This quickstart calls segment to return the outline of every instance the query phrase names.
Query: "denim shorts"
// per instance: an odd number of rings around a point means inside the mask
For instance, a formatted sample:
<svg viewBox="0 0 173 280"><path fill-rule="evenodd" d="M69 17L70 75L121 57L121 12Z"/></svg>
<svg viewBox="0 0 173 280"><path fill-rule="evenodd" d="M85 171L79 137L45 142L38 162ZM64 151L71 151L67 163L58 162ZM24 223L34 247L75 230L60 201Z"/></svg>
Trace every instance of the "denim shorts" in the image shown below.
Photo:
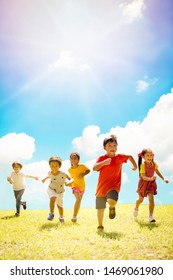
<svg viewBox="0 0 173 280"><path fill-rule="evenodd" d="M106 205L107 199L111 199L117 201L118 201L118 192L114 190L113 190L109 192L108 192L107 196L103 197L96 197L96 209L102 209L106 208Z"/></svg>

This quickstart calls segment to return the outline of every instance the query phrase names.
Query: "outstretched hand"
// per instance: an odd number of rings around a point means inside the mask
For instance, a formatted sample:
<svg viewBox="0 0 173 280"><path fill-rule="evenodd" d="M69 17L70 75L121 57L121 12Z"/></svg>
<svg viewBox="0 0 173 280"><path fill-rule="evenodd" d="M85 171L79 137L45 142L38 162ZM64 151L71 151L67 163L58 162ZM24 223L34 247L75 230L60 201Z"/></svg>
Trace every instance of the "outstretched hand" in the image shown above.
<svg viewBox="0 0 173 280"><path fill-rule="evenodd" d="M168 183L170 182L166 179L164 179L165 184L166 183Z"/></svg>

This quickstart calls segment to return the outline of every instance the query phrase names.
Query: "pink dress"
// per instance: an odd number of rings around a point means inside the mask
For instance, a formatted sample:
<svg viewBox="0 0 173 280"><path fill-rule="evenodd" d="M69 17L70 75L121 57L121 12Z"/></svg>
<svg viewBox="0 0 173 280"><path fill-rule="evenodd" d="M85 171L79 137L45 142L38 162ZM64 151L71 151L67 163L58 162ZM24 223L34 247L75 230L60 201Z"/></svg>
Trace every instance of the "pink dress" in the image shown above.
<svg viewBox="0 0 173 280"><path fill-rule="evenodd" d="M140 177L138 184L137 192L141 197L145 197L149 194L147 193L153 193L153 195L156 195L157 193L157 187L156 180L152 181L146 181L141 178L143 177ZM155 169L155 164L151 165L146 165L144 162L145 166L145 175L148 177L152 177L154 175Z"/></svg>

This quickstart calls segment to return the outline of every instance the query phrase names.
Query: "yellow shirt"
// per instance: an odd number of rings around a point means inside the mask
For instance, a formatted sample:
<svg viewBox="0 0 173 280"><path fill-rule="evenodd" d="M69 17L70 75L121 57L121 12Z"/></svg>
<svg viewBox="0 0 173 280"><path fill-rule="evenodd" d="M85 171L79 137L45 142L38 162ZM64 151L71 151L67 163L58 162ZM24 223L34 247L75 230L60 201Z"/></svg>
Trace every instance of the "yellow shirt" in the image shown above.
<svg viewBox="0 0 173 280"><path fill-rule="evenodd" d="M80 164L75 168L72 167L68 169L69 175L70 173L71 179L72 177L74 181L73 181L71 186L72 188L75 187L79 189L81 191L83 191L85 188L85 181L84 176L81 178L78 177L80 173L82 173L86 171L86 170L90 170L83 164Z"/></svg>
<svg viewBox="0 0 173 280"><path fill-rule="evenodd" d="M146 173L145 170L145 163L142 163L140 167L140 174L145 174ZM153 163L155 166L155 170L159 169L158 168L158 167L157 163L153 162Z"/></svg>

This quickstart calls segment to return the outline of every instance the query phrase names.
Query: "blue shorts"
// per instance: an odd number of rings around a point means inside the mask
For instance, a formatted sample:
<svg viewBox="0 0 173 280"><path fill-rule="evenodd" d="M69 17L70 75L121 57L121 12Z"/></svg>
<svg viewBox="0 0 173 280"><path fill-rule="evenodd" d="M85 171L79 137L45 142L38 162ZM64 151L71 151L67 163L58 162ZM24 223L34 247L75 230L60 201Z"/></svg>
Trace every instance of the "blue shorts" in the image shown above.
<svg viewBox="0 0 173 280"><path fill-rule="evenodd" d="M114 190L113 190L109 192L108 192L107 196L103 197L96 197L96 209L102 209L106 208L106 205L107 199L111 199L117 201L118 201L118 192Z"/></svg>

